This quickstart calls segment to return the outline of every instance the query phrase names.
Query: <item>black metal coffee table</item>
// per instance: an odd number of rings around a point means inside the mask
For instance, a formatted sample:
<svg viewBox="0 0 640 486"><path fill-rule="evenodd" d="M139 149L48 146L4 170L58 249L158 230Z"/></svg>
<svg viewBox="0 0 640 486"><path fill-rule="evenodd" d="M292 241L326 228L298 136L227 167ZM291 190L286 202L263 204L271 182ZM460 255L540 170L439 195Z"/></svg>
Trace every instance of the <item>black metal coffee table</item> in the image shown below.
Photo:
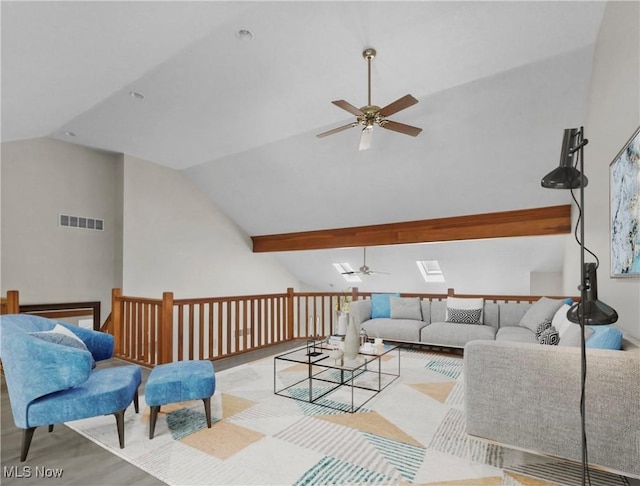
<svg viewBox="0 0 640 486"><path fill-rule="evenodd" d="M274 394L351 413L357 411L400 376L400 346L385 343L379 351L361 352L352 360L343 359L335 360L329 356L334 347L328 345L326 341L316 341L305 346L279 355L274 358ZM397 369L391 354L396 351ZM301 365L299 369L291 364ZM278 385L279 380L285 382Z"/></svg>

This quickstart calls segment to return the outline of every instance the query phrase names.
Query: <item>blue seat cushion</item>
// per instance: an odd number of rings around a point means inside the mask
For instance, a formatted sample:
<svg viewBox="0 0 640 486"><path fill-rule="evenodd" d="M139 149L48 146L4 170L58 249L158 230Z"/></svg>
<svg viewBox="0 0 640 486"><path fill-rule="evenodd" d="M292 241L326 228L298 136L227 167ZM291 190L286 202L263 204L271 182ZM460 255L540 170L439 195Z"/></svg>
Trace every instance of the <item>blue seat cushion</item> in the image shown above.
<svg viewBox="0 0 640 486"><path fill-rule="evenodd" d="M145 401L150 406L155 406L189 400L200 399L211 397L215 390L215 381L214 368L211 361L203 360L187 360L157 366L152 370L145 387Z"/></svg>
<svg viewBox="0 0 640 486"><path fill-rule="evenodd" d="M59 423L118 412L129 406L141 382L141 371L138 365L126 365L94 370L86 381L72 388L49 394L34 400L29 406L27 416L27 426L31 427Z"/></svg>

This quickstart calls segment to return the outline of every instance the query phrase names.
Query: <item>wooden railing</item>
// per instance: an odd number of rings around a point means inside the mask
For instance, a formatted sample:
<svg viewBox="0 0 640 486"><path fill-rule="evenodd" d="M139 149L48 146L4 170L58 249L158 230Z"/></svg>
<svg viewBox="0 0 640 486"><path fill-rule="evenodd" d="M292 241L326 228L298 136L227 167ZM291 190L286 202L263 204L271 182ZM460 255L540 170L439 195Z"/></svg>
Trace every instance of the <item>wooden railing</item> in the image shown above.
<svg viewBox="0 0 640 486"><path fill-rule="evenodd" d="M293 289L289 289L287 293L230 297L214 297L191 299L174 299L172 292L165 292L162 299L153 299L122 296L119 289L113 289L111 321L107 329L115 336L115 356L147 366L188 359L218 359L302 337L293 325L294 315Z"/></svg>
<svg viewBox="0 0 640 486"><path fill-rule="evenodd" d="M111 320L106 330L115 336L115 356L133 362L149 367L174 361L197 359L215 360L288 341L329 336L337 326L337 310L344 293L316 292L295 292L290 287L286 293L228 297L213 297L190 299L175 299L172 292L165 292L162 299L154 299L123 296L118 288L113 290ZM416 297L433 301L444 300L449 296L464 297L480 297L493 302L534 302L541 297L527 295L515 296L456 294L452 288L445 294L402 293L402 297ZM359 292L357 288L352 288L350 295L352 301L371 298L371 292Z"/></svg>
<svg viewBox="0 0 640 486"><path fill-rule="evenodd" d="M8 290L6 297L2 297L0 300L0 314L16 314L20 312L19 299L19 292L16 290Z"/></svg>
<svg viewBox="0 0 640 486"><path fill-rule="evenodd" d="M19 313L36 315L47 318L54 319L63 319L73 317L73 318L91 316L93 320L93 329L100 329L101 305L100 301L75 302L32 304L19 304L19 291L15 290L8 290L6 298L1 298L0 309L0 314L15 314Z"/></svg>

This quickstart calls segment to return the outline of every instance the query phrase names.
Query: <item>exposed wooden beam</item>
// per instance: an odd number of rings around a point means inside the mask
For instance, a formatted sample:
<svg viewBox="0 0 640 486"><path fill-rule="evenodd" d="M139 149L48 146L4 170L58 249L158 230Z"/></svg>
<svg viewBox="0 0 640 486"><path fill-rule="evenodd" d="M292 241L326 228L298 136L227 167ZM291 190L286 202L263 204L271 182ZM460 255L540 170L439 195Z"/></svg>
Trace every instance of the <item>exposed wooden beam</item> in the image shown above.
<svg viewBox="0 0 640 486"><path fill-rule="evenodd" d="M408 244L475 239L566 234L571 232L571 205L556 206L471 215L406 222L281 234L252 236L253 252L265 252L288 251L350 247L365 247L383 245Z"/></svg>

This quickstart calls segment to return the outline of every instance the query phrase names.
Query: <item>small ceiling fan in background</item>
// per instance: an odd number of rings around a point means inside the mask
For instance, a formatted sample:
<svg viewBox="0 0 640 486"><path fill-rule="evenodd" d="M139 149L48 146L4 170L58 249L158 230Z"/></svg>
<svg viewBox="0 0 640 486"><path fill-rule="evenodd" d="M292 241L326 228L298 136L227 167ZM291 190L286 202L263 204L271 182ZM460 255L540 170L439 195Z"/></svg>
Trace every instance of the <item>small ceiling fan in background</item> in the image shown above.
<svg viewBox="0 0 640 486"><path fill-rule="evenodd" d="M378 271L374 271L369 268L366 264L366 248L363 248L363 264L358 271L351 271L341 273L344 275L348 275L359 274L364 275L385 274L389 274L389 272Z"/></svg>
<svg viewBox="0 0 640 486"><path fill-rule="evenodd" d="M373 126L377 125L383 128L416 137L423 129L389 120L385 118L418 103L418 100L409 94L402 97L382 108L371 103L371 61L376 57L376 50L372 48L364 49L362 54L368 64L368 98L367 105L361 108L358 108L344 100L338 100L332 101L333 104L343 109L356 116L356 121L349 124L322 133L317 135L318 138L322 138L356 126L363 125L360 141L359 149L364 150L370 148L372 138Z"/></svg>

